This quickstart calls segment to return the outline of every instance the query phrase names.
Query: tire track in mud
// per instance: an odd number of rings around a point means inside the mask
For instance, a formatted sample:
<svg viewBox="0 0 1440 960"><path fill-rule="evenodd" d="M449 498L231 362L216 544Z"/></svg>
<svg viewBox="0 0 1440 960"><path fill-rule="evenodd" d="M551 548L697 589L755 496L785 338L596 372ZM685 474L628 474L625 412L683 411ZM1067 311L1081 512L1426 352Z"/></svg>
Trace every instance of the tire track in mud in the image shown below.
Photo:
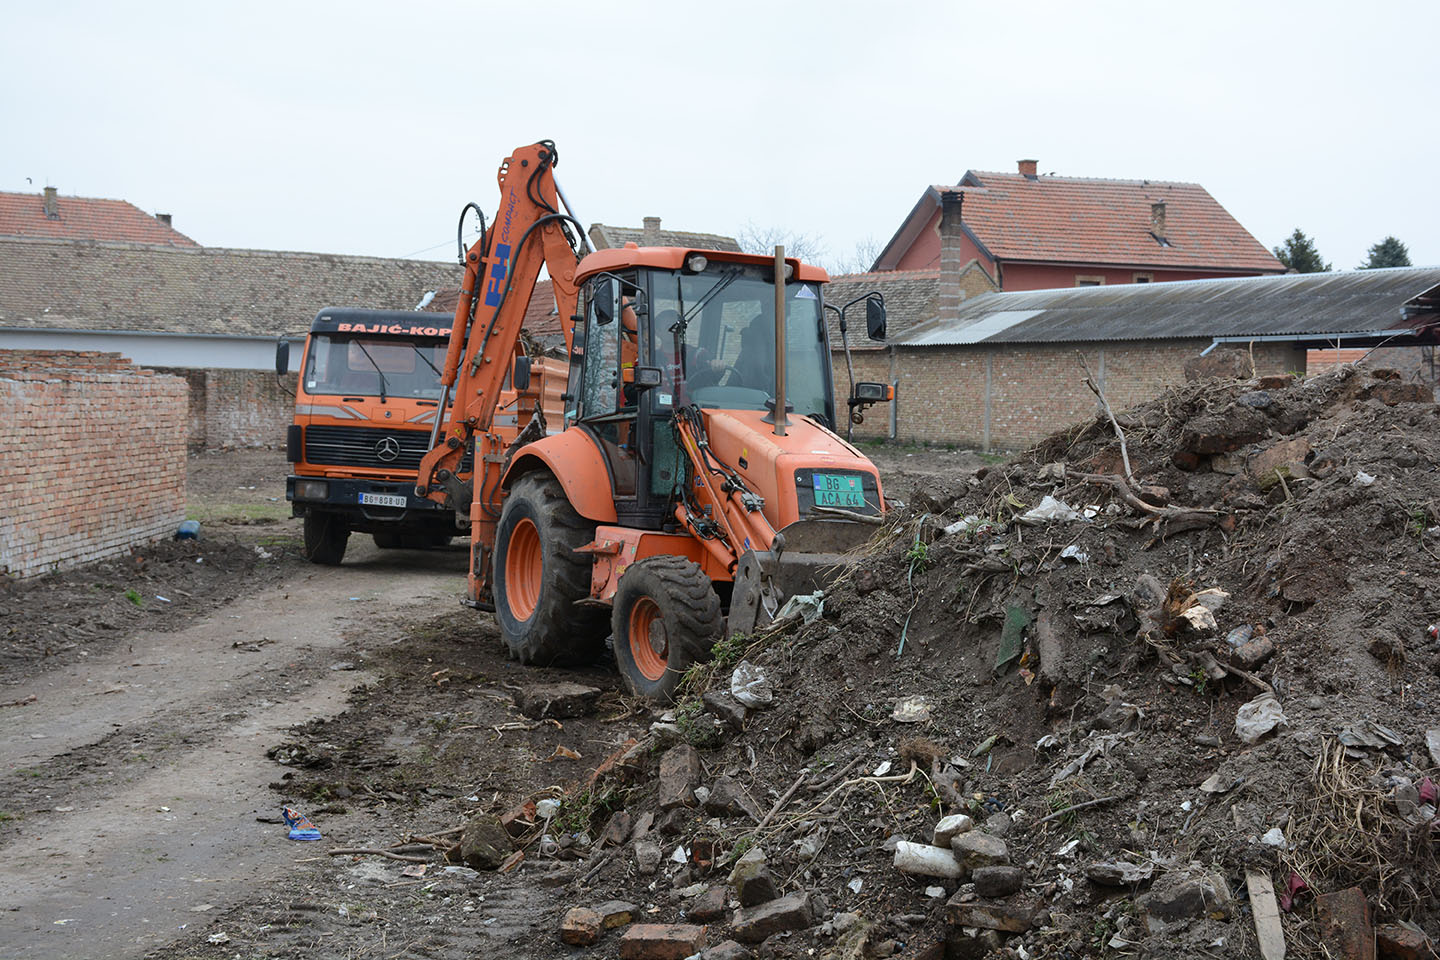
<svg viewBox="0 0 1440 960"><path fill-rule="evenodd" d="M359 660L351 648L397 612L452 600L462 590L463 552L388 553L359 544L352 563L337 569L298 566L291 581L227 605L183 630L171 633L138 633L105 654L33 677L14 689L18 698L34 693L36 701L10 712L0 730L0 830L0 854L6 865L0 884L7 919L0 926L0 954L8 958L135 958L174 939L212 910L245 896L253 883L290 864L296 845L285 842L283 827L256 822L257 815L275 816L277 800L268 787L277 769L264 753L293 726L342 712L353 689L374 679L365 670L332 670L341 660Z"/></svg>

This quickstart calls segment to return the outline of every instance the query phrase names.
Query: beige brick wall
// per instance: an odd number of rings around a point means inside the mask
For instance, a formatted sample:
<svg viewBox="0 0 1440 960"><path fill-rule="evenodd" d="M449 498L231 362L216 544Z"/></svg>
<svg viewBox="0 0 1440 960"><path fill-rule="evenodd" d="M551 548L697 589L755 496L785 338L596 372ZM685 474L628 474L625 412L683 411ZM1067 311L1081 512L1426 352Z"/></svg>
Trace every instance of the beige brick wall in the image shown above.
<svg viewBox="0 0 1440 960"><path fill-rule="evenodd" d="M0 352L0 512L0 571L16 577L27 577L124 553L132 545L171 535L184 516L187 389L184 380L137 368L113 353L4 350Z"/></svg>
<svg viewBox="0 0 1440 960"><path fill-rule="evenodd" d="M981 347L894 347L898 440L997 450L1018 450L1032 445L1056 431L1091 417L1099 406L1083 381L1085 375L1076 354L1081 353L1117 411L1154 398L1163 388L1184 382L1183 363L1209 345L1209 339L1122 343ZM1253 351L1257 375L1305 371L1305 353L1283 343L1256 344ZM891 380L890 349L854 354L856 380ZM866 415L866 423L853 429L856 439L888 436L889 410L877 404ZM843 354L835 353L837 394L844 394L846 381Z"/></svg>

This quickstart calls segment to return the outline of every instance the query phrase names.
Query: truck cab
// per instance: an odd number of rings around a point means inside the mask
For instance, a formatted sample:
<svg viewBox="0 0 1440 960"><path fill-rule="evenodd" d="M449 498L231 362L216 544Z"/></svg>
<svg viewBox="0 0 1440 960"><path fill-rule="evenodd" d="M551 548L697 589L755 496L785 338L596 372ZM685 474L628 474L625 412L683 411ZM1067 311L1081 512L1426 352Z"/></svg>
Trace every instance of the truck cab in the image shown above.
<svg viewBox="0 0 1440 960"><path fill-rule="evenodd" d="M455 512L414 493L414 473L428 449L439 410L440 378L452 322L449 314L330 307L319 311L311 325L300 364L294 420L287 433L286 447L291 469L285 488L294 516L304 519L304 553L311 562L334 566L342 561L351 532L369 533L380 548L431 548L446 545L457 533ZM289 364L283 350L276 363L279 373Z"/></svg>

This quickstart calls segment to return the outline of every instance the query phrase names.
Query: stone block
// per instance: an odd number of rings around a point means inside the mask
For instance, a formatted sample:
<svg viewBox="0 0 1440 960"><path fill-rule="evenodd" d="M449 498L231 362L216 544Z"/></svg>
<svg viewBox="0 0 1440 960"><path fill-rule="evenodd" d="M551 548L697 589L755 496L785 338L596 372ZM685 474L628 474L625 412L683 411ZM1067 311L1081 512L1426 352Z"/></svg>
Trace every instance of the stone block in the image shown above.
<svg viewBox="0 0 1440 960"><path fill-rule="evenodd" d="M814 924L809 895L802 891L751 908L739 910L733 919L732 932L737 940L748 943L759 943L776 933L806 929Z"/></svg>
<svg viewBox="0 0 1440 960"><path fill-rule="evenodd" d="M468 824L461 836L460 842L452 857L475 869L488 870L497 870L514 851L513 839L497 817L480 817Z"/></svg>
<svg viewBox="0 0 1440 960"><path fill-rule="evenodd" d="M1003 839L983 833L971 832L957 835L951 839L951 848L957 861L965 870L972 871L978 867L1005 865L1009 863L1008 847Z"/></svg>
<svg viewBox="0 0 1440 960"><path fill-rule="evenodd" d="M601 689L568 682L547 684L532 684L521 688L516 694L516 706L524 715L533 719L581 717L591 713L601 693Z"/></svg>
<svg viewBox="0 0 1440 960"><path fill-rule="evenodd" d="M987 866L976 868L971 875L971 880L974 884L976 893L982 897L993 898L1007 897L1020 891L1024 883L1025 872L1022 868L1014 866Z"/></svg>
<svg viewBox="0 0 1440 960"><path fill-rule="evenodd" d="M658 779L658 799L661 810L669 810L681 806L688 806L694 803L694 790L700 784L701 768L699 756L695 748L686 743L671 748L661 757Z"/></svg>

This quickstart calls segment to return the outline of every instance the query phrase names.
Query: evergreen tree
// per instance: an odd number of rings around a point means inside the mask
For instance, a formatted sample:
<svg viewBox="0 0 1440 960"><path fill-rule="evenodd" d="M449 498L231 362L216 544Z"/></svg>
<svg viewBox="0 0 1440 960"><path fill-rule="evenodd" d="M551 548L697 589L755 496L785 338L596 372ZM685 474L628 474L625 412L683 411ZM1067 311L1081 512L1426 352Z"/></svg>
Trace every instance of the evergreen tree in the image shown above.
<svg viewBox="0 0 1440 960"><path fill-rule="evenodd" d="M1406 245L1393 236L1387 236L1384 240L1367 248L1368 260L1360 266L1360 269L1369 269L1395 267L1404 267L1412 265Z"/></svg>
<svg viewBox="0 0 1440 960"><path fill-rule="evenodd" d="M1297 227L1293 233L1282 245L1273 249L1274 255L1289 269L1299 273L1329 272L1332 268L1331 264L1324 262L1312 240Z"/></svg>

